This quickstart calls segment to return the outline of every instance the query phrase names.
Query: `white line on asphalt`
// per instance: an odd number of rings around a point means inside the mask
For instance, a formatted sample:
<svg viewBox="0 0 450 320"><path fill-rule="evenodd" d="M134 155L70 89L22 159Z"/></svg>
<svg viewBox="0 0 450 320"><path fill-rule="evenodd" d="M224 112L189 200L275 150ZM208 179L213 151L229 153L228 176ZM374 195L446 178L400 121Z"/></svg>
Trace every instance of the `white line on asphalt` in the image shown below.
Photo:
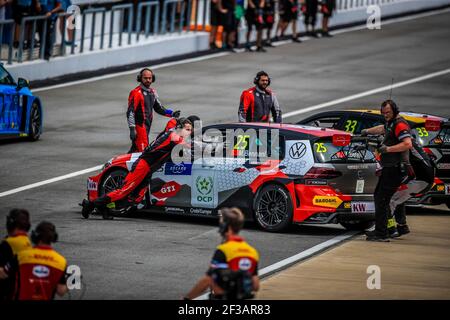
<svg viewBox="0 0 450 320"><path fill-rule="evenodd" d="M134 74L140 71L143 68L137 68L137 69L104 75L81 80L74 81L61 84L38 88L31 91L38 92L56 89L81 84L107 79L124 75ZM220 52L203 56L176 61L164 63L152 66L152 69L158 69L183 64L202 61L232 54L229 52ZM395 23L407 21L422 18L449 12L450 8L424 13L415 14L410 16L391 19L387 21L382 21L382 26ZM365 24L364 25L344 28L331 32L331 34L340 34L360 30L367 28ZM285 40L275 44L277 46L284 44L291 43L291 40ZM310 37L302 37L301 40L310 40Z"/></svg>
<svg viewBox="0 0 450 320"><path fill-rule="evenodd" d="M359 98L375 94L381 92L401 87L440 76L450 73L450 68L425 75L400 82L393 84L370 90L356 94L334 100L302 109L290 112L283 115L283 118L286 118L308 112L313 111L335 105L353 100L359 99Z"/></svg>
<svg viewBox="0 0 450 320"><path fill-rule="evenodd" d="M102 165L98 165L100 166L97 166L86 169L61 176L46 180L28 185L3 192L0 193L0 198L6 196L17 193L23 191L35 188L52 183L67 179L88 173L98 170L102 169Z"/></svg>
<svg viewBox="0 0 450 320"><path fill-rule="evenodd" d="M427 17L445 13L450 12L450 8L444 8L446 9L442 9L434 11L422 13L420 13L408 16L402 17L386 20L382 20L381 23L381 28L383 28L383 26L388 25L395 23L399 23L403 22ZM357 31L365 29L369 30L366 25L367 24L362 24L362 25L351 27L341 29L330 32L333 35L354 31ZM372 30L376 32L378 30Z"/></svg>
<svg viewBox="0 0 450 320"><path fill-rule="evenodd" d="M216 234L218 233L218 229L216 228L212 228L214 229L211 229L198 235L192 237L187 240L196 240L208 235L212 234Z"/></svg>
<svg viewBox="0 0 450 320"><path fill-rule="evenodd" d="M356 231L350 231L326 241L308 249L283 260L282 260L262 269L258 273L259 277L263 277L286 268L287 267L293 264L306 259L321 252L334 246L352 237L359 233ZM195 300L204 300L208 299L209 293L206 293L196 298Z"/></svg>
<svg viewBox="0 0 450 320"><path fill-rule="evenodd" d="M335 105L341 103L353 100L380 92L390 90L392 85L388 85L383 87L367 91L357 94L345 97L320 104L308 107L298 110L287 113L282 118L287 118L296 115L316 110ZM98 170L103 166L100 165L92 168L79 171L62 176L40 182L18 188L0 193L0 198L5 196L34 188L51 183L74 177L80 175L88 173L93 171ZM404 86L426 80L432 78L444 75L450 73L450 68L444 70L432 73L394 84L391 88L396 88Z"/></svg>

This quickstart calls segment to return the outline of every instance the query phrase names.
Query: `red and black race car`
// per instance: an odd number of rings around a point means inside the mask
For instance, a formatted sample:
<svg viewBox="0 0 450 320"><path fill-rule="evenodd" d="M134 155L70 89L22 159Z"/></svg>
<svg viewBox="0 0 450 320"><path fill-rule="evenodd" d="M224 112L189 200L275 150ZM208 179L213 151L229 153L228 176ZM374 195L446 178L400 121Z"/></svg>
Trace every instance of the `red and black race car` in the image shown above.
<svg viewBox="0 0 450 320"><path fill-rule="evenodd" d="M365 229L372 223L374 216L373 194L377 181L375 173L377 164L374 154L363 146L368 141L342 131L298 125L255 123L213 125L203 128L201 136L202 149L200 158L193 153L188 160L177 164L171 162L163 165L150 179L150 192L142 204L148 211L199 216L217 216L219 207L235 206L240 207L248 219L254 219L260 227L268 231L282 231L291 224L315 224L338 223L349 229ZM87 184L88 198L91 201L121 186L126 175L141 154L136 153L117 156L106 163L99 174L88 178Z"/></svg>
<svg viewBox="0 0 450 320"><path fill-rule="evenodd" d="M409 123L412 133L419 145L421 145L434 161L436 165L436 175L435 182L430 191L426 193L410 199L407 204L440 204L445 203L450 209L450 123L447 118L434 115L409 112L400 112L400 115ZM363 129L369 128L377 125L384 124L384 119L379 110L371 109L359 109L357 110L341 110L321 112L301 120L296 123L299 124L330 128L342 130L355 134L360 134Z"/></svg>

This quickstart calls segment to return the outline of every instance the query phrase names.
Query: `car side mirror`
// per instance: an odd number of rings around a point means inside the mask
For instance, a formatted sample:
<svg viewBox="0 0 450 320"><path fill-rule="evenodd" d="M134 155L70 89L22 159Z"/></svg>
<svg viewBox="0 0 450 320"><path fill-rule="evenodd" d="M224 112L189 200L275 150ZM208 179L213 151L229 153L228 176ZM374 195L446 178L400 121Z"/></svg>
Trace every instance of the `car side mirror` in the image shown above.
<svg viewBox="0 0 450 320"><path fill-rule="evenodd" d="M29 87L29 81L23 78L18 78L17 90L19 90L25 87Z"/></svg>

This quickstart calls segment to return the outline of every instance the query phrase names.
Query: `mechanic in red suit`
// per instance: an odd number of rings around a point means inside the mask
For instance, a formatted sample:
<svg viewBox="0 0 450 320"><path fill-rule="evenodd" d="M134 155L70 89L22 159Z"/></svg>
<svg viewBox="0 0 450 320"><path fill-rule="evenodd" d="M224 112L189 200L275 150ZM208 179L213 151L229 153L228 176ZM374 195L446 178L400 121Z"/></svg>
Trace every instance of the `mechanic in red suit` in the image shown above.
<svg viewBox="0 0 450 320"><path fill-rule="evenodd" d="M239 122L269 122L271 113L275 123L282 123L282 113L276 96L268 87L271 81L269 75L263 71L259 71L254 79L255 86L243 91L241 95L238 114Z"/></svg>
<svg viewBox="0 0 450 320"><path fill-rule="evenodd" d="M127 120L130 131L130 138L132 142L132 145L128 153L141 152L148 146L149 142L148 138L153 118L153 110L155 110L158 114L169 117L179 117L181 111L173 111L162 106L155 89L151 88L151 84L155 82L155 74L150 68L143 68L138 74L137 81L141 84L131 91L128 100Z"/></svg>
<svg viewBox="0 0 450 320"><path fill-rule="evenodd" d="M103 214L103 219L108 219L112 218L108 213L105 207L110 207L109 203L114 203L118 201L126 200L128 202L140 202L138 200L143 197L143 191L148 184L148 178L165 163L172 160L172 151L177 145L181 144L190 150L191 145L185 141L192 134L192 123L186 118L180 118L176 127L163 133L146 148L141 155L125 178L124 183L122 187L94 200L93 205L99 209Z"/></svg>

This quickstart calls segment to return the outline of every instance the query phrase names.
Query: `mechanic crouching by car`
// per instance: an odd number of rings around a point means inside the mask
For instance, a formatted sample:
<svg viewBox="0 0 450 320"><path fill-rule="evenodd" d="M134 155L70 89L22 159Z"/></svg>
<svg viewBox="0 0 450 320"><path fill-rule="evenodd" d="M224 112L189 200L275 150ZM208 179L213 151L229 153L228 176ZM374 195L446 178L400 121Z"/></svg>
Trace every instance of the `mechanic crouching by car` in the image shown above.
<svg viewBox="0 0 450 320"><path fill-rule="evenodd" d="M402 153L412 148L412 139L409 126L405 120L399 116L399 109L393 100L385 100L381 106L381 112L385 119L386 124L362 130L361 135L384 135L384 139L378 150L380 154L382 167L379 179L374 193L375 209L375 230L367 233L367 240L372 241L389 242L388 235L387 224L390 213L390 202L392 197L402 183L403 174L402 173Z"/></svg>
<svg viewBox="0 0 450 320"><path fill-rule="evenodd" d="M29 213L26 209L12 209L6 217L6 227L8 235L0 244L0 301L9 300L13 299L15 290L17 265L17 256L22 250L30 249L32 245L28 236L28 232L31 227Z"/></svg>
<svg viewBox="0 0 450 320"><path fill-rule="evenodd" d="M269 122L271 114L273 118L273 122L280 123L282 122L282 114L279 103L275 94L268 88L271 84L271 80L268 74L264 71L260 71L256 75L253 82L255 86L243 91L240 98L240 103L238 112L239 122Z"/></svg>
<svg viewBox="0 0 450 320"><path fill-rule="evenodd" d="M143 68L137 76L137 80L140 84L130 92L128 100L127 119L130 132L130 138L132 142L132 145L128 153L141 152L148 146L149 142L148 138L153 118L153 110L155 110L158 114L169 117L179 117L181 111L173 111L162 106L155 89L151 88L151 84L154 83L156 78L154 72L148 68Z"/></svg>
<svg viewBox="0 0 450 320"><path fill-rule="evenodd" d="M433 185L435 176L435 169L434 164L428 155L421 146L418 145L414 138L412 140L413 146L410 150L402 153L402 161L408 166L412 167L404 173L405 176L402 184L394 194L390 202L390 216L388 220L388 232L390 237L393 238L401 236L410 233L410 230L407 224L406 217L405 202L417 194L422 194L427 192Z"/></svg>
<svg viewBox="0 0 450 320"><path fill-rule="evenodd" d="M223 238L223 243L217 247L210 264L210 268L206 273L183 299L190 300L197 297L208 289L213 290L210 299L217 300L240 300L253 298L255 292L259 290L258 264L259 256L257 250L244 241L244 239L238 235L244 224L244 216L240 209L236 208L224 208L220 210L220 219L219 232Z"/></svg>
<svg viewBox="0 0 450 320"><path fill-rule="evenodd" d="M152 174L157 170L165 163L171 160L172 150L178 145L182 145L190 150L192 146L185 141L191 136L192 130L192 124L187 118L180 118L177 125L174 129L170 129L162 134L147 147L133 165L132 169L126 176L122 187L94 200L89 205L98 209L103 215L103 219L111 219L114 217L108 214L108 208L112 208L116 207L116 202L139 203L138 199L142 199Z"/></svg>

